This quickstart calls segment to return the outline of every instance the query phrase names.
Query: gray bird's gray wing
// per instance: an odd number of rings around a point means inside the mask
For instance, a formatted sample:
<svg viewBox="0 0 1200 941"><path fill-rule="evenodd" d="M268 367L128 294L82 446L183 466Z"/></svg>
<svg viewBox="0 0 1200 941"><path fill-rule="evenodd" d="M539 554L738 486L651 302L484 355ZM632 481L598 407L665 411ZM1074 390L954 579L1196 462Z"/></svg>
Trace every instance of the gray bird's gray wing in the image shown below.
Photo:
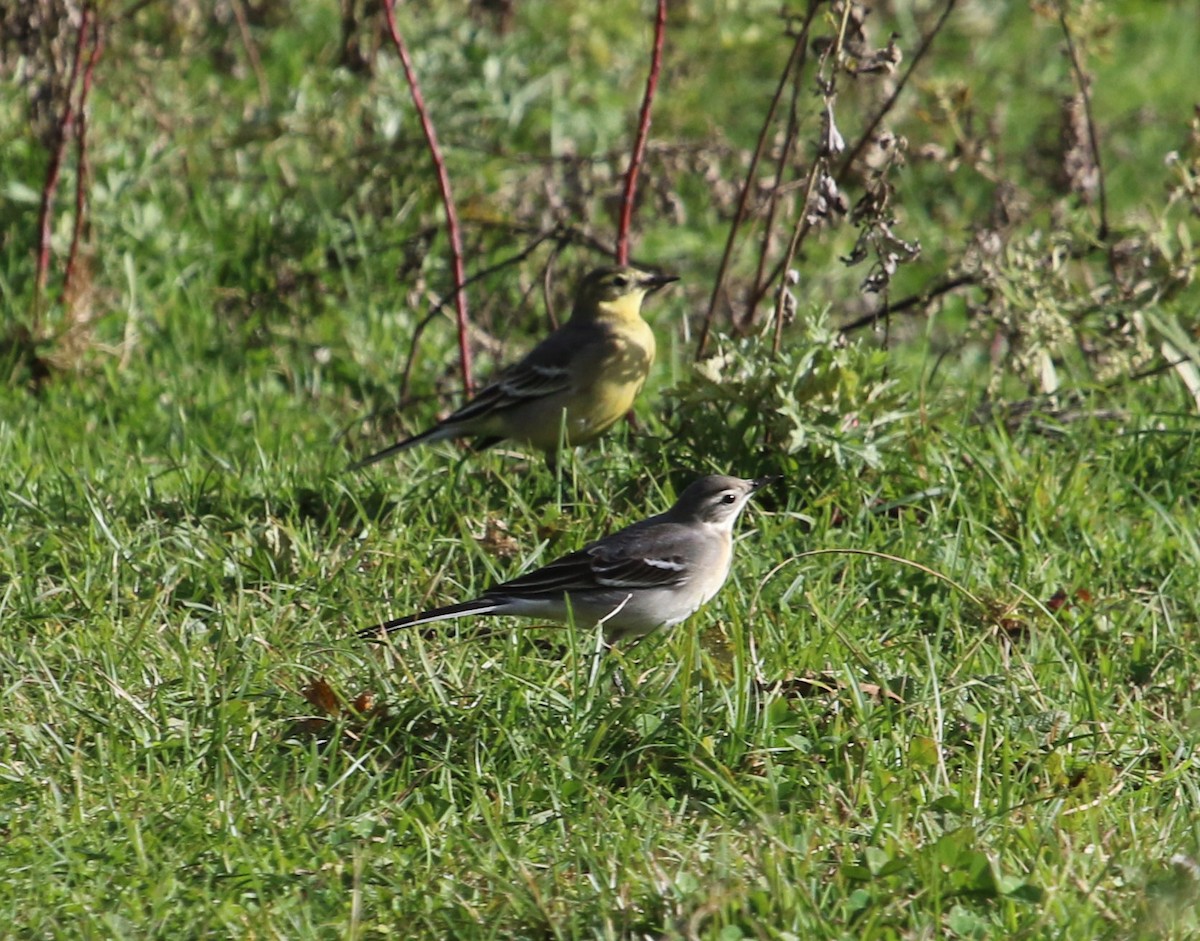
<svg viewBox="0 0 1200 941"><path fill-rule="evenodd" d="M691 577L695 568L690 550L695 537L684 526L671 523L642 524L637 524L551 562L539 569L494 587L485 593L485 597L542 596L601 589L635 590L671 587L685 584Z"/></svg>
<svg viewBox="0 0 1200 941"><path fill-rule="evenodd" d="M535 597L548 595L561 597L563 593L598 587L592 574L590 558L585 548L560 558L543 567L493 587L485 593L485 597Z"/></svg>
<svg viewBox="0 0 1200 941"><path fill-rule="evenodd" d="M673 523L637 524L585 549L590 554L593 577L602 587L629 590L675 587L690 581L695 568L695 535L687 527Z"/></svg>

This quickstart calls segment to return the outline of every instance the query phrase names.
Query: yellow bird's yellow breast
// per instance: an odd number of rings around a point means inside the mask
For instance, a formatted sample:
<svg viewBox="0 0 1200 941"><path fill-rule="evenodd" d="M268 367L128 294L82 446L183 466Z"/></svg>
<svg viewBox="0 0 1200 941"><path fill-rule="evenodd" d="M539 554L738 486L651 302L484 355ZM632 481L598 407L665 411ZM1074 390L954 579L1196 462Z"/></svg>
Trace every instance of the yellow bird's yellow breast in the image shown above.
<svg viewBox="0 0 1200 941"><path fill-rule="evenodd" d="M601 435L628 412L645 382L655 357L655 340L650 327L639 318L635 323L595 324L602 332L600 336L589 336L571 363L573 378L571 388L562 394L549 397L526 415L526 425L521 436L539 448L549 451L557 448L561 432L565 432L567 444L572 446L586 443Z"/></svg>
<svg viewBox="0 0 1200 941"><path fill-rule="evenodd" d="M567 409L572 443L580 443L601 434L628 412L644 384L655 358L656 348L653 332L640 318L635 324L623 324L612 330L606 340L604 351L593 369L587 371L591 375L583 375L574 397L576 407Z"/></svg>

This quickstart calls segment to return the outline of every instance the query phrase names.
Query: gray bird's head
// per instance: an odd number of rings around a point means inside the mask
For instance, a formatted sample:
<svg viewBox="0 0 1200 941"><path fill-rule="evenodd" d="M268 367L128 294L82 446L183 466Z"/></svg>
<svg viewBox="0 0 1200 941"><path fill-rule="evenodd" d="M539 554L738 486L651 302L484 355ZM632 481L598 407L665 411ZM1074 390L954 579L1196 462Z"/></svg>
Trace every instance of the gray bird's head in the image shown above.
<svg viewBox="0 0 1200 941"><path fill-rule="evenodd" d="M640 317L640 310L643 299L649 294L672 282L679 280L677 276L651 272L629 266L615 266L596 269L586 275L580 283L576 295L574 311L576 315L608 317L622 319Z"/></svg>
<svg viewBox="0 0 1200 941"><path fill-rule="evenodd" d="M697 479L685 489L669 512L670 516L682 522L706 523L730 530L751 497L756 491L778 479L774 476L747 479L725 476L713 475Z"/></svg>

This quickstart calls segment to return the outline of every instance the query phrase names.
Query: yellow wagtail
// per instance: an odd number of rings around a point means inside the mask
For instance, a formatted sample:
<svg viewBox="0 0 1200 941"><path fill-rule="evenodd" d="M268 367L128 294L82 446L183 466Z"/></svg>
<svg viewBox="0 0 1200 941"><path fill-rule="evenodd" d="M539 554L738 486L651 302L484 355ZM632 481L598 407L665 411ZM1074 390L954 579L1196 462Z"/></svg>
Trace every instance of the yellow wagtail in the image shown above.
<svg viewBox="0 0 1200 941"><path fill-rule="evenodd" d="M477 438L476 447L484 448L507 438L526 443L552 456L564 434L568 447L596 439L628 412L646 379L654 359L656 347L653 332L640 315L644 297L679 278L621 265L593 270L579 284L570 319L464 405L431 428L399 442L354 464L356 470L419 444L468 436Z"/></svg>
<svg viewBox="0 0 1200 941"><path fill-rule="evenodd" d="M602 624L607 642L640 636L681 622L712 598L723 585L731 567L733 525L755 491L778 478L743 479L724 476L706 476L692 483L669 510L600 539L537 570L491 588L476 599L390 620L358 633L365 640L399 629L466 616L501 615L527 616L586 625Z"/></svg>

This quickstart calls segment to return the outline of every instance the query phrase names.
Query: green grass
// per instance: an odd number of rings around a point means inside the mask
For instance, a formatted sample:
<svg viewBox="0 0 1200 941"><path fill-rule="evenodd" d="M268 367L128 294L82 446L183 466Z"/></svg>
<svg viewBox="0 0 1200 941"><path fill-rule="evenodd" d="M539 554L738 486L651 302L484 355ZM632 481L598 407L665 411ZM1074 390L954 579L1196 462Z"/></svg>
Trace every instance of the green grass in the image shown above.
<svg viewBox="0 0 1200 941"><path fill-rule="evenodd" d="M686 198L682 224L651 200L640 211L639 253L683 270L686 281L651 301L663 359L639 408L642 419L553 471L518 455L436 446L352 475L347 462L432 417L456 392L451 321L434 319L413 367L413 403L390 416L414 327L446 282L431 176L393 59L385 50L373 81L336 71L332 7L305 5L295 20L255 26L271 100L264 111L235 33L149 7L112 34L95 94L91 343L70 356L55 341L65 315L52 306L39 352L54 357L50 378L35 382L20 344L6 346L0 409L0 671L5 735L0 740L0 922L14 938L305 937L1102 938L1192 938L1200 931L1200 690L1199 421L1174 372L1109 387L1065 371L1095 414L1006 425L973 417L989 372L986 335L964 336L962 304L896 349L887 368L903 403L870 461L747 447L699 456L654 407L692 369L685 320L705 305L727 225L696 167L658 168ZM469 223L472 271L510 255L525 243L479 221L527 222L547 209L533 194L562 180L512 154L625 148L645 73L644 6L529 3L503 37L447 9L401 8ZM675 632L597 657L594 633L522 625L482 639L468 620L378 649L352 636L378 619L469 595L667 505L696 472L752 473L775 465L790 475L743 516L732 579L711 604ZM673 32L655 133L700 146L750 147L784 56L774 9L696 0ZM1168 65L1197 25L1182 2L1139 20L1139 45L1114 33L1093 86L1113 154L1114 221L1140 226L1163 193L1163 148L1183 146L1192 86ZM1000 35L974 33L968 17L947 34L905 127L913 147L940 134L930 90L958 76L984 115L1024 82L1068 90L1053 26L1013 4ZM898 181L897 204L927 252L904 276L921 285L991 204L992 184L966 170L948 179L915 162ZM11 130L1 137L0 296L16 322L32 308L33 205L45 163L34 140ZM472 288L473 315L509 357L545 328L538 281L545 252ZM854 240L848 226L811 243L800 313L855 310L862 273L831 262ZM571 273L599 259L577 246L566 250L555 286L561 312ZM1194 332L1194 288L1155 306ZM611 237L600 185L582 203L591 232ZM1012 163L1044 130L1001 127ZM318 680L345 702L332 717L304 696ZM718 48L737 81L697 67ZM5 90L0 107L15 128L21 99Z"/></svg>
<svg viewBox="0 0 1200 941"><path fill-rule="evenodd" d="M93 436L91 463L56 461L57 447L32 431L8 437L8 465L40 468L9 491L3 566L15 575L4 595L7 738L4 757L5 918L17 933L128 935L390 933L406 936L746 933L881 937L917 930L1086 937L1195 931L1195 885L1182 862L1196 852L1197 605L1192 590L1200 556L1186 522L1199 440L1187 429L1081 429L1058 447L985 429L947 430L887 473L805 500L801 482L747 521L732 584L690 627L594 662L591 636L548 631L475 642L469 624L377 654L348 635L385 613L460 594L659 505L665 496L612 470L620 444L580 466L577 499L538 468L507 484L504 458L483 458L452 488L438 470L450 456L419 457L406 485L385 472L354 482L326 473L306 450L263 448L250 421L226 438L227 464L198 447L182 463L136 460L111 426ZM318 675L347 697L371 690L387 714L307 728L301 688ZM504 519L521 550L514 560L495 560L471 540L486 518ZM870 549L926 564L970 591L876 557L829 555L787 561L810 547ZM842 689L802 696L794 678L826 672ZM1090 594L1052 616L1043 605L1059 589ZM863 505L874 495L910 501L897 516ZM903 701L882 700L867 685L892 685ZM280 422L306 437L296 409ZM606 504L605 477L626 482Z"/></svg>

